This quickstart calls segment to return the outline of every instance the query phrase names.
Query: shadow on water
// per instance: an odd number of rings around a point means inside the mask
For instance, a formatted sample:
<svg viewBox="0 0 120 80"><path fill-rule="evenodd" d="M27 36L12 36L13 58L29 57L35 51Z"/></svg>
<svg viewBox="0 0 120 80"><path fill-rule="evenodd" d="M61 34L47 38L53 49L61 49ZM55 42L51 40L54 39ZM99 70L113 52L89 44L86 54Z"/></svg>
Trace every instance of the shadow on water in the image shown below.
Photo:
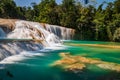
<svg viewBox="0 0 120 80"><path fill-rule="evenodd" d="M112 72L111 73L104 75L96 79L99 80L120 80L120 73Z"/></svg>
<svg viewBox="0 0 120 80"><path fill-rule="evenodd" d="M99 71L95 70L86 69L82 70L76 70L75 72L71 71L64 70L59 67L55 67L53 68L55 71L59 71L57 73L59 72L59 74L55 74L52 78L46 79L41 79L44 80L51 80L49 79L54 80L120 80L120 73L112 71L106 70L101 71L102 69L100 71L98 70ZM54 73L55 72L51 73L54 74Z"/></svg>
<svg viewBox="0 0 120 80"><path fill-rule="evenodd" d="M65 76L65 78L61 80L120 80L120 73L112 72L106 74L102 74L98 72L91 72L84 70L86 71L82 71L78 73L67 72L68 76ZM65 72L65 74L66 74L66 73ZM99 75L98 76L98 74L99 74Z"/></svg>
<svg viewBox="0 0 120 80"><path fill-rule="evenodd" d="M13 78L14 77L12 73L8 70L7 69L6 75L9 77Z"/></svg>
<svg viewBox="0 0 120 80"><path fill-rule="evenodd" d="M13 73L10 71L5 69L1 71L3 72L1 76L1 72L0 75L0 80L6 80L5 77L9 79L13 79L14 77ZM4 74L3 75L3 73L4 73Z"/></svg>

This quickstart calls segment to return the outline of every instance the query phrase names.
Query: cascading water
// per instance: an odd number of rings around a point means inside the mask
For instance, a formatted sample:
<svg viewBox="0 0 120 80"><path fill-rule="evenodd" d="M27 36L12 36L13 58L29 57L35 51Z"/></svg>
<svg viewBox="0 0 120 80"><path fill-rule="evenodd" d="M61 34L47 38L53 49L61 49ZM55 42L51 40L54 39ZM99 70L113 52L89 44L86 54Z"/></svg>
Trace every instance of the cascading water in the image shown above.
<svg viewBox="0 0 120 80"><path fill-rule="evenodd" d="M16 23L15 29L9 34L6 36L9 38L26 39L30 39L41 40L43 42L44 40L44 45L49 46L53 46L53 44L56 44L61 42L59 38L57 36L50 32L46 30L42 27L43 26L39 24L41 23L26 21L18 21L14 22Z"/></svg>
<svg viewBox="0 0 120 80"><path fill-rule="evenodd" d="M46 30L52 33L53 33L59 37L60 39L65 40L72 40L74 36L75 30L70 28L60 27L62 26L53 25L45 24L46 27L45 28Z"/></svg>
<svg viewBox="0 0 120 80"><path fill-rule="evenodd" d="M9 56L13 55L18 54L25 51L33 51L38 50L43 48L44 47L40 44L30 41L29 42L25 41L23 42L9 42L5 43L7 42L1 43L0 44L0 60L1 60Z"/></svg>
<svg viewBox="0 0 120 80"><path fill-rule="evenodd" d="M37 22L33 22L21 20L16 20L4 19L0 19L0 36L2 40L1 39L0 47L1 51L0 49L0 60L4 59L4 58L15 54L19 54L20 52L27 51L34 51L39 50L45 47L52 47L56 45L57 44L61 44L61 40L59 39L71 39L73 35L73 32L71 34L71 31L74 31L74 30L61 27L47 24L46 23L44 27L42 24L41 24ZM6 29L10 30L11 31L6 31ZM2 39L4 36L4 40Z"/></svg>

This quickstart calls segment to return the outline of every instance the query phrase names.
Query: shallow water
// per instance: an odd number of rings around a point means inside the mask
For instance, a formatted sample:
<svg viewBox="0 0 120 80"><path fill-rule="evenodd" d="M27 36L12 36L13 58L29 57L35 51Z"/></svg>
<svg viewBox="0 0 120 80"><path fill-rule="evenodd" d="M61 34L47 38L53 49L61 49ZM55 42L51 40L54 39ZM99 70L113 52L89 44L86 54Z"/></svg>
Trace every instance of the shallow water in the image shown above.
<svg viewBox="0 0 120 80"><path fill-rule="evenodd" d="M115 71L107 70L100 68L94 65L88 65L86 69L84 70L82 70L77 73L75 73L71 71L67 71L63 69L60 67L55 67L51 66L55 61L60 59L59 53L64 52L68 52L73 55L78 55L90 58L101 59L102 61L111 62L115 63L120 64L120 49L100 47L88 46L74 46L70 44L96 44L113 45L120 45L119 43L103 42L85 41L64 41L64 46L55 47L53 48L49 48L42 50L34 52L25 52L28 54L22 54L18 56L15 56L12 58L8 59L8 61L3 61L0 63L1 67L0 68L0 80L113 80L115 79L120 80L120 73ZM13 60L13 58L17 58L16 60Z"/></svg>

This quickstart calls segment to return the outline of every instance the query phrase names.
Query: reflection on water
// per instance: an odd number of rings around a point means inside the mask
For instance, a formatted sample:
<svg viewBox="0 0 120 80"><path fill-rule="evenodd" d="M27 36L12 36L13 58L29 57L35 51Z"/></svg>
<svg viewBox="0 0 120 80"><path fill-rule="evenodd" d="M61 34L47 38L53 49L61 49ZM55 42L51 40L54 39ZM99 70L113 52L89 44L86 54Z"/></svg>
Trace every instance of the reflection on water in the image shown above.
<svg viewBox="0 0 120 80"><path fill-rule="evenodd" d="M59 55L59 53L63 52L66 53L71 53L72 56L81 56L87 58L98 60L109 63L112 63L120 65L120 49L116 48L112 49L108 47L107 48L103 47L87 46L81 46L69 45L72 44L100 44L105 45L110 44L108 45L113 45L113 43L112 44L108 42L107 43L101 42L92 42L88 41L84 42L80 41L69 41L68 43L66 40L64 44L67 45L59 49L49 49L41 51L34 52L30 53L31 54L36 54L37 52L37 55L26 56L22 55L26 58L20 61L16 61L12 63L4 63L4 68L1 68L0 71L0 80L120 80L120 73L114 70L106 69L104 69L100 67L93 64L86 64L86 68L75 72L67 70L65 70L59 66L52 66L50 65L57 61L62 59ZM42 51L43 56L38 55L40 52L40 55ZM119 44L115 43L114 45L120 46L119 45ZM0 63L1 66L3 64L1 63ZM20 57L19 55L18 59Z"/></svg>

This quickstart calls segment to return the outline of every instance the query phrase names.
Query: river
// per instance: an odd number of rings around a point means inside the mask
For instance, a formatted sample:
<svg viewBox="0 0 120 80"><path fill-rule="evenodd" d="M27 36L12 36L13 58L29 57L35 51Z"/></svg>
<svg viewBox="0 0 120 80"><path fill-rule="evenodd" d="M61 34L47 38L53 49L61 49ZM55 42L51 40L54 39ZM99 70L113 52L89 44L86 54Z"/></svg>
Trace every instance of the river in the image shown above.
<svg viewBox="0 0 120 80"><path fill-rule="evenodd" d="M60 67L61 66L56 67L51 65L52 64L56 61L61 59L62 58L58 55L61 53L69 53L72 55L76 55L83 56L87 58L95 59L99 59L106 62L111 63L111 62L119 65L120 63L120 51L119 47L114 47L114 46L118 46L120 45L119 43L107 42L88 41L76 41L70 40L72 41L63 41L63 45L57 45L57 47L47 47L41 50L29 52L24 52L18 55L11 56L7 58L0 62L0 80L111 80L115 79L120 80L120 73L116 71L114 71L107 69L100 68L94 65L87 64L87 67L83 70L82 70L77 73L71 72L73 71L67 71ZM86 45L80 45L82 44L88 44ZM105 45L107 46L104 47L104 44ZM109 47L109 46L113 46L113 47ZM101 44L102 46L100 46ZM89 44L91 45L88 45Z"/></svg>

